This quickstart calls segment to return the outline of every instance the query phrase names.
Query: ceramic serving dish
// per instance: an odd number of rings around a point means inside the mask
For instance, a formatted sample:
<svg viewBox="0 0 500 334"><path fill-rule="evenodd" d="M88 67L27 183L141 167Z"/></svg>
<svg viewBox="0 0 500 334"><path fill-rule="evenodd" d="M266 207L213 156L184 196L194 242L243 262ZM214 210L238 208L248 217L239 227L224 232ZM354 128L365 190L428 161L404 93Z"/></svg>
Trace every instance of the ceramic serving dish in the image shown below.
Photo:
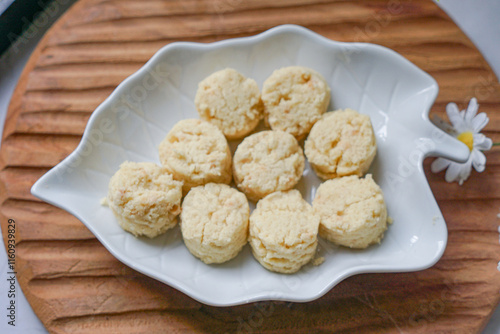
<svg viewBox="0 0 500 334"><path fill-rule="evenodd" d="M428 112L438 93L438 86L433 78L392 50L372 44L335 42L299 26L283 25L252 37L238 38L207 44L183 42L169 44L160 50L138 71L123 81L92 115L77 149L35 183L31 192L39 198L68 211L80 219L115 257L132 268L169 285L206 304L225 306L270 299L303 302L320 297L345 278L359 273L416 271L431 267L441 256L447 243L447 228L424 174L422 162L427 155L437 155L464 162L469 153L465 145L440 130L429 121ZM289 65L301 65L315 69L325 77L331 87L332 97L329 110L350 107L371 117L377 140L378 152L370 171L384 192L389 214L393 220L381 244L362 250L350 250L320 240L318 256L324 256L325 262L319 266L307 265L296 274L286 275L269 272L253 259L248 244L236 258L222 265L206 265L190 254L184 244L178 227L154 239L136 238L119 227L110 209L99 203L106 196L108 181L124 160L159 162L157 146L175 123L182 119L198 117L193 103L198 83L214 71L230 67L256 80L260 87L273 70ZM307 201L311 202L320 181L307 165L298 187Z"/></svg>

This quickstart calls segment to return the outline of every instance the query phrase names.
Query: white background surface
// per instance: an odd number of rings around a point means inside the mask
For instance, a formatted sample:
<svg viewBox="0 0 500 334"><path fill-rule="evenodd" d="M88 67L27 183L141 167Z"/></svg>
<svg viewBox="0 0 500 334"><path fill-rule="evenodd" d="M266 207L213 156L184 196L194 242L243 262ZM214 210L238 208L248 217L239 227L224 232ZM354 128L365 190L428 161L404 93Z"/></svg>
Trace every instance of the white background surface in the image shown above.
<svg viewBox="0 0 500 334"><path fill-rule="evenodd" d="M441 0L438 4L445 10L473 41L497 74L500 78L500 0ZM18 43L17 47L11 48L0 60L0 137L10 98L23 68L35 46L44 33L57 18L54 14L48 24L38 27L34 35L23 43ZM16 285L16 328L7 324L6 310L9 300L7 296L9 288L7 278L9 277L3 239L0 239L0 311L0 333L29 333L47 333L22 294L20 288ZM482 334L500 334L500 307L499 307ZM55 0L59 13L63 12L69 5L61 5ZM491 219L497 219L500 226L500 219L491 216Z"/></svg>

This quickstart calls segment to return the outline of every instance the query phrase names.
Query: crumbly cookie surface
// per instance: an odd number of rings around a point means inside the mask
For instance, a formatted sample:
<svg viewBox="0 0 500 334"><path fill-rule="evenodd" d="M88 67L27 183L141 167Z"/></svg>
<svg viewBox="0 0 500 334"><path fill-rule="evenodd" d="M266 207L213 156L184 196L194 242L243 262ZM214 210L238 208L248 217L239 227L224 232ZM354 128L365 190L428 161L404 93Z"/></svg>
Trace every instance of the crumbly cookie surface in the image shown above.
<svg viewBox="0 0 500 334"><path fill-rule="evenodd" d="M257 125L262 117L263 107L260 95L260 90L254 79L247 78L240 73L233 69L227 68L212 74L199 83L195 99L195 106L201 118L217 126L229 140L241 138L250 133Z"/></svg>
<svg viewBox="0 0 500 334"><path fill-rule="evenodd" d="M136 236L144 235L152 238L175 226L177 222L177 215L181 212L182 183L173 179L166 169L153 163L145 162L138 163L134 162L124 162L110 180L108 190L107 203L116 217L118 222L122 228Z"/></svg>
<svg viewBox="0 0 500 334"><path fill-rule="evenodd" d="M305 159L303 152L296 139L291 135L282 131L263 131L254 134L244 139L237 148L233 158L233 169L234 181L238 188L245 193L250 200L255 201L275 191L284 191L292 188L301 179L305 164Z"/></svg>
<svg viewBox="0 0 500 334"><path fill-rule="evenodd" d="M280 130L288 132L300 140L306 136L315 122L319 120L326 111L330 101L330 89L326 81L321 74L309 68L298 66L291 66L276 70L271 75L263 84L262 95L262 100L264 104L264 114L266 122L273 130Z"/></svg>
<svg viewBox="0 0 500 334"><path fill-rule="evenodd" d="M319 215L321 221L319 231L320 236L334 243L351 248L365 248L372 244L379 243L383 237L384 233L387 228L387 211L382 191L369 173L364 179L357 176L348 176L325 181L317 190L313 203L314 212Z"/></svg>
<svg viewBox="0 0 500 334"><path fill-rule="evenodd" d="M173 175L174 179L184 181L183 190L185 194L193 187L212 182L229 184L232 178L231 159L231 153L226 139L220 130L214 125L202 120L196 119L186 119L181 121L176 124L161 143L159 147L159 154L162 165Z"/></svg>
<svg viewBox="0 0 500 334"><path fill-rule="evenodd" d="M320 178L329 179L341 176L354 175L362 176L367 172L376 154L376 142L374 133L369 116L361 114L354 110L350 109L346 109L326 113L313 127L305 143L304 147L306 156L313 169Z"/></svg>
<svg viewBox="0 0 500 334"><path fill-rule="evenodd" d="M235 257L246 243L248 235L249 207L248 202L244 194L225 184L210 183L203 186L192 188L183 201L181 217L181 230L185 244L191 253L206 263L223 263Z"/></svg>
<svg viewBox="0 0 500 334"><path fill-rule="evenodd" d="M312 208L302 197L299 191L295 190L284 192L276 192L269 195L257 203L257 207L250 216L249 235L249 241L254 256L266 269L281 273L294 273L313 258L317 247L317 237L319 222L319 217L314 213Z"/></svg>

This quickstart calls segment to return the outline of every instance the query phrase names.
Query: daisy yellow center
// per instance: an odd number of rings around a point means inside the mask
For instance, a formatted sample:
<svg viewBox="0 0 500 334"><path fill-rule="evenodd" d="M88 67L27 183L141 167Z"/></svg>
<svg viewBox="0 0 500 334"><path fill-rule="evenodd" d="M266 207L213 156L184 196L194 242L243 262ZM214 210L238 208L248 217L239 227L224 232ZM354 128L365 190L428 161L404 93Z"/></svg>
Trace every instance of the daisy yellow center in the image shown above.
<svg viewBox="0 0 500 334"><path fill-rule="evenodd" d="M473 149L473 143L474 145L473 137L473 133L469 131L461 133L457 137L457 139L464 143L469 149L471 152Z"/></svg>

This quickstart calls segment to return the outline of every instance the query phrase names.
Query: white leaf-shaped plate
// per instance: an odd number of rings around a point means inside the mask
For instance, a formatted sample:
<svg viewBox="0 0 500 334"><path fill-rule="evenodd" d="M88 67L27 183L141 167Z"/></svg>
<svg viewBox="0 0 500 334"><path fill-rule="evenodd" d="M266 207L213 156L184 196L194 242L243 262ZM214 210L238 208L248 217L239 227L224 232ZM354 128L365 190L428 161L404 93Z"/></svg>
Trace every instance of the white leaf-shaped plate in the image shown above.
<svg viewBox="0 0 500 334"><path fill-rule="evenodd" d="M209 44L180 42L168 45L160 50L138 71L125 80L93 113L77 149L35 183L31 192L39 198L70 212L83 222L115 257L132 268L167 284L206 304L224 306L263 300L309 301L320 297L345 278L355 274L373 272L399 272L421 270L431 266L442 256L447 240L446 225L429 187L422 168L422 161L426 155L439 155L460 161L468 159L468 148L430 123L428 113L438 92L438 87L434 79L394 51L372 44L334 42L299 26L283 25L253 37L232 39ZM377 138L378 153L370 171L384 192L389 214L394 220L381 244L362 250L340 248L324 241L319 242L319 255L326 258L321 266L307 265L296 274L286 275L269 272L254 260L248 246L234 259L222 265L206 265L191 255L184 245L178 227L154 239L136 238L119 227L109 208L100 205L100 200L106 196L109 179L124 160L159 162L157 146L175 123L182 119L198 117L193 103L198 82L213 72L228 67L234 68L248 77L255 79L260 86L273 70L290 65L308 66L321 73L329 83L332 93L330 110L349 107L370 115ZM298 188L309 203L320 181L307 165Z"/></svg>

